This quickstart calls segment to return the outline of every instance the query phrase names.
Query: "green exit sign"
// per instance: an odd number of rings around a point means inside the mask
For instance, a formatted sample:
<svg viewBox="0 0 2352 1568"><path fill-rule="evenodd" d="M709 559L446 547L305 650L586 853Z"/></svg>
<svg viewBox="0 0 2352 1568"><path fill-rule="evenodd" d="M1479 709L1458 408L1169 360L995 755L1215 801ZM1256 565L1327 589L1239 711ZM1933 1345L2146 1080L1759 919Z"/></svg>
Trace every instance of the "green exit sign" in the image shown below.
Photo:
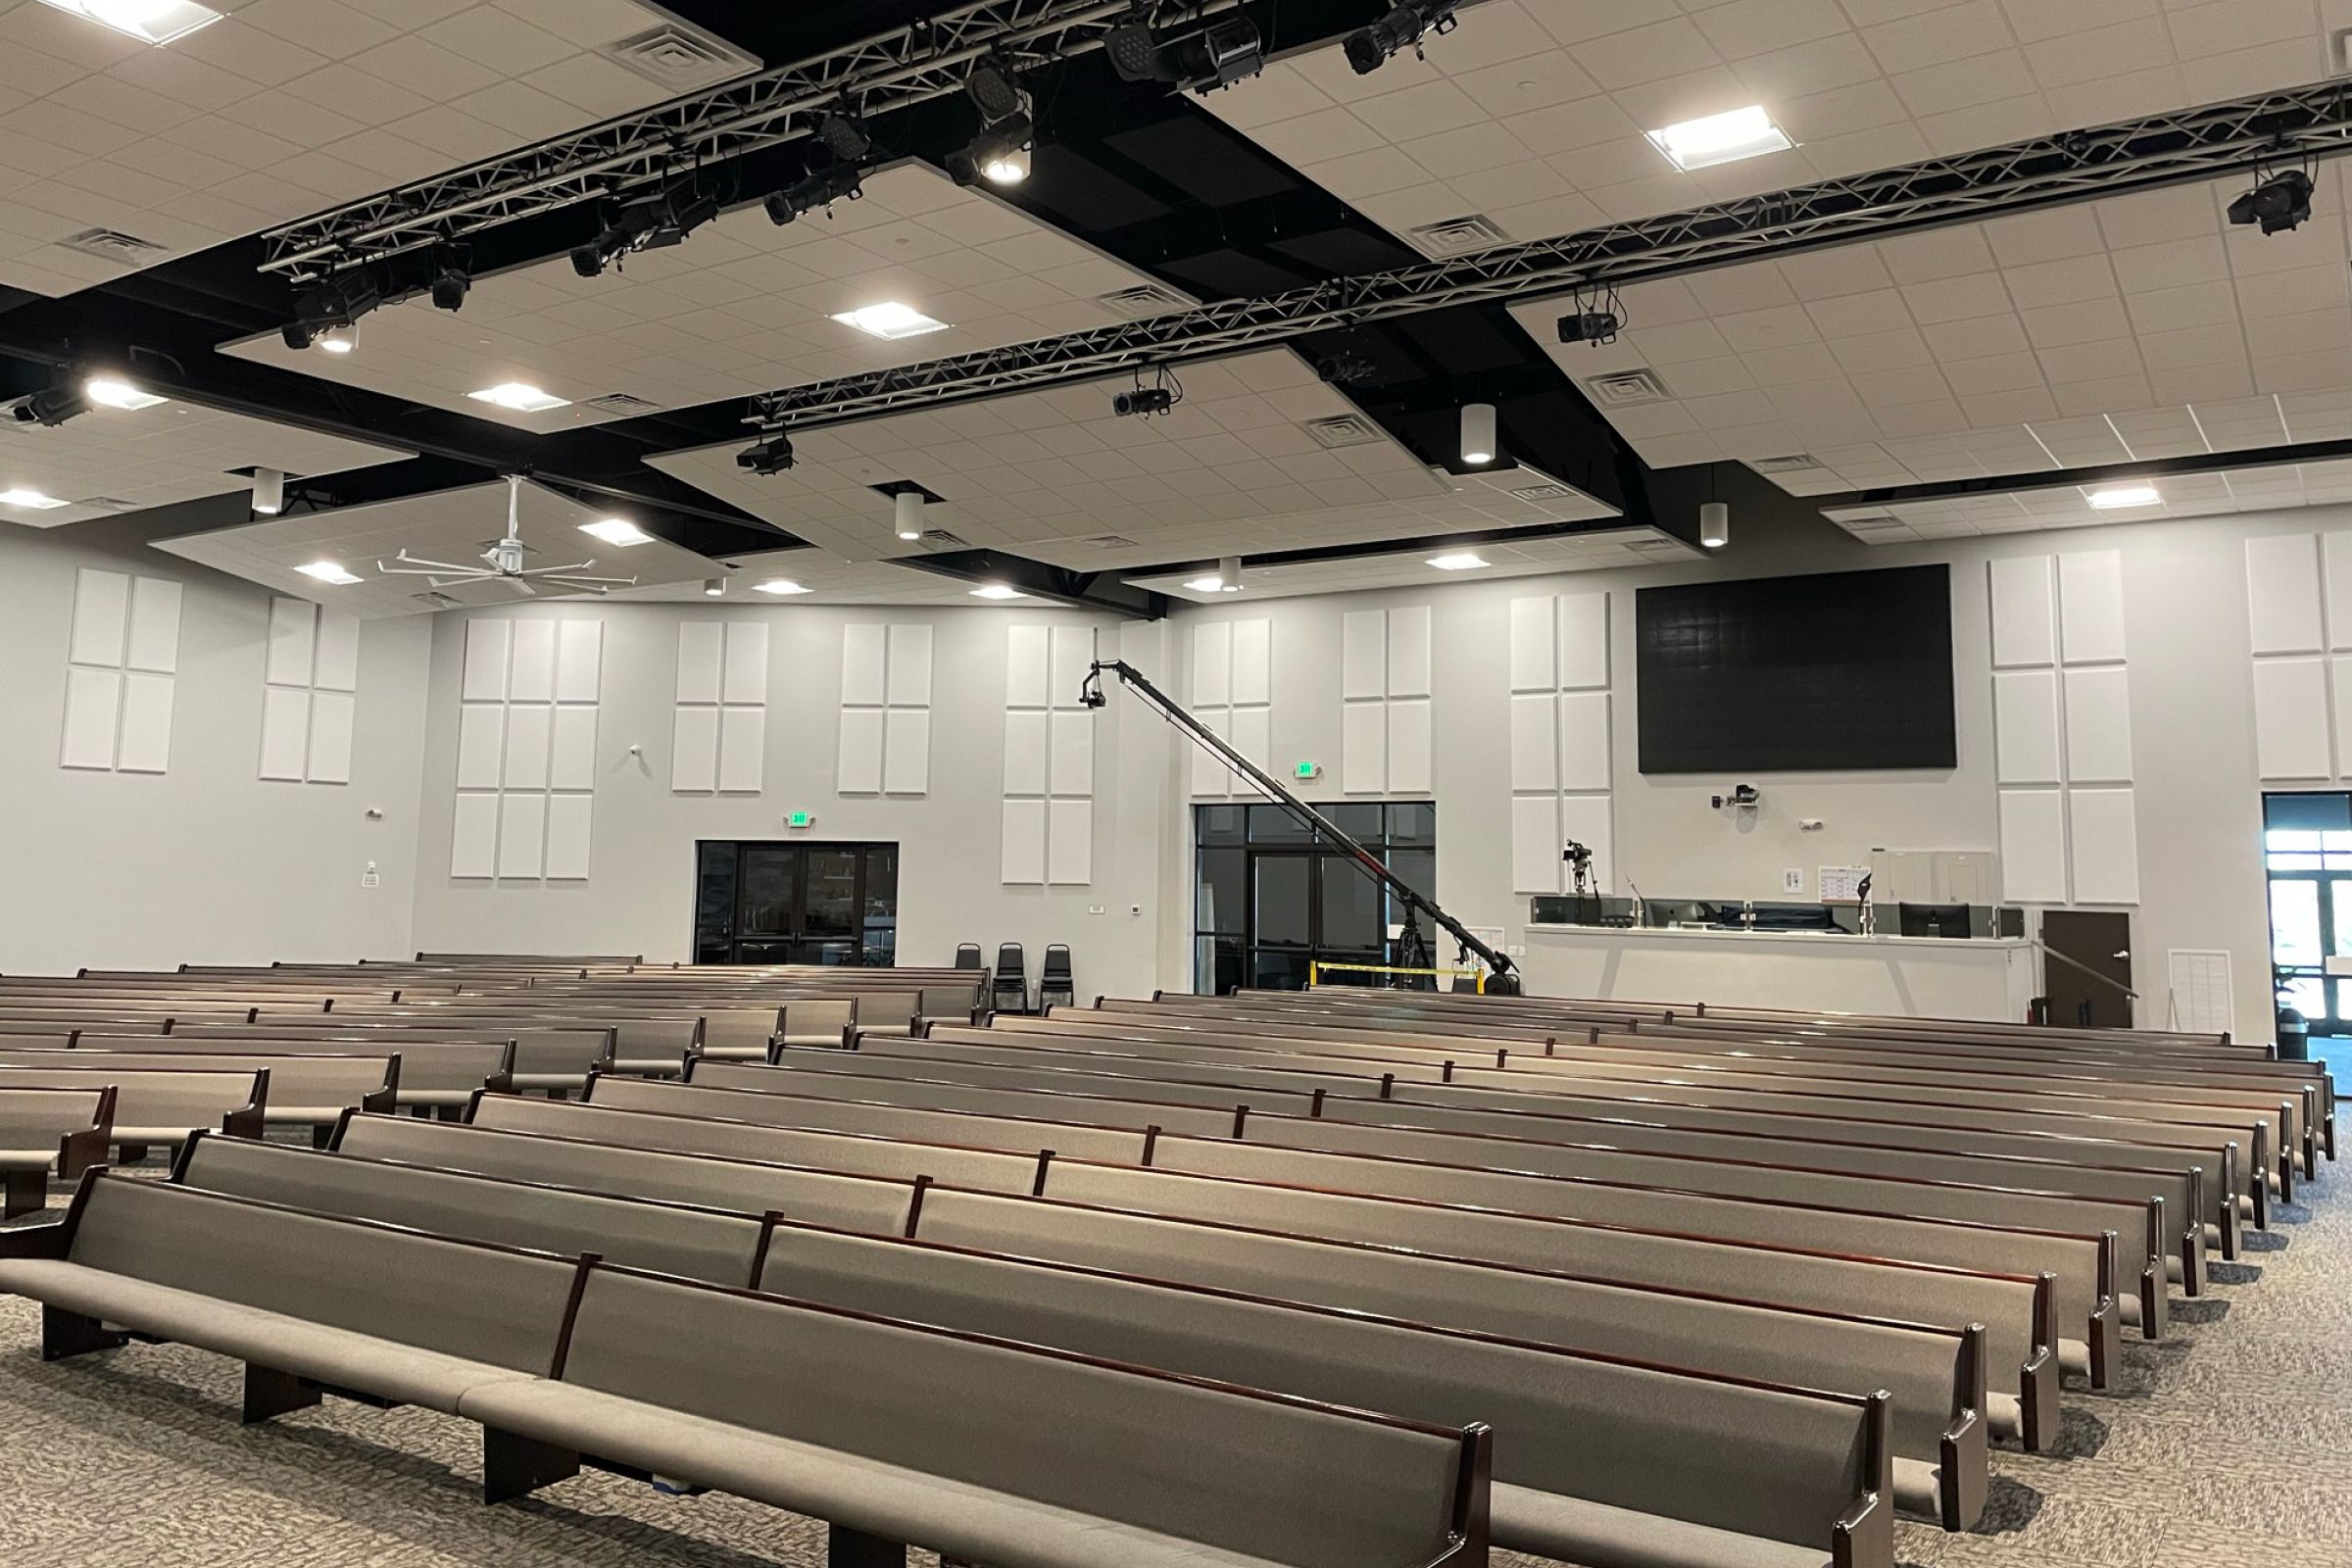
<svg viewBox="0 0 2352 1568"><path fill-rule="evenodd" d="M1309 761L1299 761L1294 765L1294 777L1299 781L1313 781L1320 777L1322 770L1319 762Z"/></svg>
<svg viewBox="0 0 2352 1568"><path fill-rule="evenodd" d="M786 818L787 826L794 829L806 829L813 825L813 813L807 810L793 810L788 813Z"/></svg>

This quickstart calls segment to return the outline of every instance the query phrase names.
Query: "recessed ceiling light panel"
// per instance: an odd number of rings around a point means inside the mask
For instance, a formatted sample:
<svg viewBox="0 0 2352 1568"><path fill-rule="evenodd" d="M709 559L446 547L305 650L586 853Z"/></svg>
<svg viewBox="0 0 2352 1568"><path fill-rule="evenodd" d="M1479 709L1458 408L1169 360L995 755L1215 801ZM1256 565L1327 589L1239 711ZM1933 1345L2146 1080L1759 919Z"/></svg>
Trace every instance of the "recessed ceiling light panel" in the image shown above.
<svg viewBox="0 0 2352 1568"><path fill-rule="evenodd" d="M1453 571L1482 568L1490 564L1483 558L1474 552L1464 551L1445 554L1429 559L1426 564L1441 570Z"/></svg>
<svg viewBox="0 0 2352 1568"><path fill-rule="evenodd" d="M349 571L338 563L324 560L299 565L293 569L324 584L337 585L347 585L359 583L363 580L360 576Z"/></svg>
<svg viewBox="0 0 2352 1568"><path fill-rule="evenodd" d="M1748 107L1649 131L1648 138L1679 170L1689 172L1791 148L1795 144L1761 106Z"/></svg>
<svg viewBox="0 0 2352 1568"><path fill-rule="evenodd" d="M786 578L775 578L753 585L754 591L780 596L804 594L814 591L800 582Z"/></svg>
<svg viewBox="0 0 2352 1568"><path fill-rule="evenodd" d="M2087 492L2087 500L2093 508L2104 511L2149 507L2162 504L2162 495L2151 485L2139 484L2112 486Z"/></svg>
<svg viewBox="0 0 2352 1568"><path fill-rule="evenodd" d="M221 13L189 0L42 0L53 8L75 15L136 39L153 44L166 44L221 19Z"/></svg>
<svg viewBox="0 0 2352 1568"><path fill-rule="evenodd" d="M832 316L831 319L875 336L890 340L911 337L945 329L948 324L926 316L906 305L893 300Z"/></svg>
<svg viewBox="0 0 2352 1568"><path fill-rule="evenodd" d="M71 503L52 497L39 491L24 487L14 487L0 492L0 506L28 510L50 510L65 507Z"/></svg>
<svg viewBox="0 0 2352 1568"><path fill-rule="evenodd" d="M148 392L122 378L111 376L91 376L84 382L83 393L91 403L107 408L129 411L160 406L170 400Z"/></svg>
<svg viewBox="0 0 2352 1568"><path fill-rule="evenodd" d="M531 384L518 382L508 382L467 393L470 399L484 402L515 412L536 413L568 406L569 400L555 396Z"/></svg>
<svg viewBox="0 0 2352 1568"><path fill-rule="evenodd" d="M988 584L970 591L972 596L994 601L1004 601L1024 599L1030 597L1016 589L1004 584Z"/></svg>
<svg viewBox="0 0 2352 1568"><path fill-rule="evenodd" d="M654 536L625 518L610 517L579 525L579 530L605 543L617 548L626 548L652 542Z"/></svg>

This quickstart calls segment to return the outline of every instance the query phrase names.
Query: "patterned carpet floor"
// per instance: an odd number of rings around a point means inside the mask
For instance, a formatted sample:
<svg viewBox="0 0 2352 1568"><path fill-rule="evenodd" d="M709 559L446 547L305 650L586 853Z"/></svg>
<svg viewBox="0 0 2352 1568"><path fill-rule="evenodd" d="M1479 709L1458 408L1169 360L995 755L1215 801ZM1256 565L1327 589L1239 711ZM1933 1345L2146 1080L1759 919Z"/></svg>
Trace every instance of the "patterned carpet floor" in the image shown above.
<svg viewBox="0 0 2352 1568"><path fill-rule="evenodd" d="M557 1567L822 1568L825 1532L815 1523L723 1495L682 1499L593 1472L500 1508L479 1505L476 1428L414 1408L384 1412L335 1400L250 1430L238 1426L236 1364L184 1347L139 1347L49 1366L37 1358L37 1308L0 1298L0 1448L10 1472L0 1517L0 1563L64 1568L265 1568L299 1562L345 1568ZM1984 1527L1964 1537L1904 1525L1897 1555L1909 1564L1977 1568L2352 1568L2352 1208L2338 1168L2330 1167L2201 1301L2175 1300L2176 1334L2154 1346L2129 1341L2122 1387L2103 1396L2071 1390L2058 1453L1995 1453L1992 1502Z"/></svg>

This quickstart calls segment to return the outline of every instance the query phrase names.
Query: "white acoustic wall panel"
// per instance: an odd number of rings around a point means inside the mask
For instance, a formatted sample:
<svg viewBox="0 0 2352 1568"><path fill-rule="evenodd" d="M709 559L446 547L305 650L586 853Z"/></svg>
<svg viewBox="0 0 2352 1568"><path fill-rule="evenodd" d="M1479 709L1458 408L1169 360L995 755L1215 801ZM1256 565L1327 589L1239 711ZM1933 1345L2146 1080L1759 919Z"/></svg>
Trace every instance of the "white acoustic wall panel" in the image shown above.
<svg viewBox="0 0 2352 1568"><path fill-rule="evenodd" d="M1092 801L1054 799L1048 805L1048 841L1050 849L1046 880L1056 885L1085 884L1092 881Z"/></svg>
<svg viewBox="0 0 2352 1568"><path fill-rule="evenodd" d="M1274 772L1270 753L1270 709L1261 707L1232 709L1232 744L1245 758L1263 771ZM1236 792L1254 796L1260 793L1255 784L1245 776L1236 775L1233 786Z"/></svg>
<svg viewBox="0 0 2352 1568"><path fill-rule="evenodd" d="M885 793L897 795L921 795L927 792L928 776L929 711L925 709L890 709L885 711L885 764L882 787Z"/></svg>
<svg viewBox="0 0 2352 1568"><path fill-rule="evenodd" d="M1387 790L1398 794L1427 794L1432 788L1432 702L1427 699L1391 701L1387 706Z"/></svg>
<svg viewBox="0 0 2352 1568"><path fill-rule="evenodd" d="M524 703L551 703L555 692L557 621L550 619L518 619L512 622L508 692L509 701Z"/></svg>
<svg viewBox="0 0 2352 1568"><path fill-rule="evenodd" d="M516 793L501 795L497 865L500 878L537 879L543 875L547 796L536 793Z"/></svg>
<svg viewBox="0 0 2352 1568"><path fill-rule="evenodd" d="M557 790L586 791L594 788L596 775L595 745L599 712L595 705L564 704L555 709L549 773L550 788Z"/></svg>
<svg viewBox="0 0 2352 1568"><path fill-rule="evenodd" d="M2064 904L2067 899L2067 853L2063 799L2060 790L2054 789L2001 789L1998 793L1999 842L2005 900L2023 904Z"/></svg>
<svg viewBox="0 0 2352 1568"><path fill-rule="evenodd" d="M2080 904L2133 905L2139 900L2133 793L2130 788L2070 789L2068 803L2071 833L2074 898Z"/></svg>
<svg viewBox="0 0 2352 1568"><path fill-rule="evenodd" d="M549 758L553 724L551 704L539 703L517 703L507 707L507 731L501 788L511 791L544 791L547 787Z"/></svg>
<svg viewBox="0 0 2352 1568"><path fill-rule="evenodd" d="M2333 728L2336 757L2335 772L2338 777L2352 776L2352 657L2337 657L2330 660L2328 685L2333 701Z"/></svg>
<svg viewBox="0 0 2352 1568"><path fill-rule="evenodd" d="M767 699L768 662L768 625L763 621L729 621L725 626L721 701L729 705L763 705Z"/></svg>
<svg viewBox="0 0 2352 1568"><path fill-rule="evenodd" d="M476 617L467 621L461 696L466 701L503 701L507 694L507 676L510 624L507 620Z"/></svg>
<svg viewBox="0 0 2352 1568"><path fill-rule="evenodd" d="M69 654L70 662L120 668L124 659L130 578L123 573L85 567L77 569Z"/></svg>
<svg viewBox="0 0 2352 1568"><path fill-rule="evenodd" d="M350 779L355 699L352 693L321 689L311 695L309 744L304 767L307 782L326 784L347 784Z"/></svg>
<svg viewBox="0 0 2352 1568"><path fill-rule="evenodd" d="M2060 767L2057 672L2049 668L1997 671L1993 676L1996 778L2000 785L2061 783Z"/></svg>
<svg viewBox="0 0 2352 1568"><path fill-rule="evenodd" d="M1047 802L1042 799L1007 799L1004 804L1001 855L1001 879L1005 884L1042 885L1046 882ZM1042 671L1044 661L1038 661Z"/></svg>
<svg viewBox="0 0 2352 1568"><path fill-rule="evenodd" d="M2121 665L2065 671L2065 712L2067 780L2073 784L2125 784L2132 780L2129 671Z"/></svg>
<svg viewBox="0 0 2352 1568"><path fill-rule="evenodd" d="M1051 716L1051 793L1061 797L1091 796L1093 792L1094 759L1094 713L1088 710L1054 712Z"/></svg>
<svg viewBox="0 0 2352 1568"><path fill-rule="evenodd" d="M681 704L716 704L720 699L725 623L690 620L679 623L675 701Z"/></svg>
<svg viewBox="0 0 2352 1568"><path fill-rule="evenodd" d="M2329 647L2338 650L2352 649L2352 532L2337 531L2322 535L2326 583L2325 602Z"/></svg>
<svg viewBox="0 0 2352 1568"><path fill-rule="evenodd" d="M309 730L314 693L303 687L265 686L259 777L265 780L302 781L308 770ZM496 785L497 737L495 731L497 708L482 710L493 718L488 784ZM464 733L461 729L461 785L466 785Z"/></svg>
<svg viewBox="0 0 2352 1568"><path fill-rule="evenodd" d="M716 787L717 792L757 794L762 789L765 710L762 705L726 706L719 710L719 737Z"/></svg>
<svg viewBox="0 0 2352 1568"><path fill-rule="evenodd" d="M844 658L840 699L843 705L881 707L886 699L887 627L880 623L852 623L844 626Z"/></svg>
<svg viewBox="0 0 2352 1568"><path fill-rule="evenodd" d="M1609 645L1609 597L1605 592L1565 595L1559 598L1558 679L1562 690L1604 689L1611 685L1611 664Z"/></svg>
<svg viewBox="0 0 2352 1568"><path fill-rule="evenodd" d="M1193 703L1196 707L1222 708L1231 705L1232 628L1228 621L1200 624L1194 632Z"/></svg>
<svg viewBox="0 0 2352 1568"><path fill-rule="evenodd" d="M2058 558L2061 659L2068 664L2123 662L2127 657L2121 552L2113 549L2063 553Z"/></svg>
<svg viewBox="0 0 2352 1568"><path fill-rule="evenodd" d="M892 707L928 707L931 699L933 638L931 625L920 623L892 624L888 627L886 701Z"/></svg>
<svg viewBox="0 0 2352 1568"><path fill-rule="evenodd" d="M140 576L135 578L131 589L124 664L128 669L168 674L175 672L179 639L182 587L177 581Z"/></svg>
<svg viewBox="0 0 2352 1568"><path fill-rule="evenodd" d="M316 625L318 607L309 601L279 596L271 598L265 676L268 684L307 687L313 684L315 672Z"/></svg>
<svg viewBox="0 0 2352 1568"><path fill-rule="evenodd" d="M2322 610L2323 588L2316 537L2308 532L2248 538L2244 545L2248 604L2253 652L2257 655L2320 653L2327 645Z"/></svg>
<svg viewBox="0 0 2352 1568"><path fill-rule="evenodd" d="M716 765L720 710L715 706L683 706L676 708L673 740L671 790L682 793L707 793L716 789L717 776Z"/></svg>
<svg viewBox="0 0 2352 1568"><path fill-rule="evenodd" d="M1018 796L1044 796L1048 791L1049 715L1041 710L1008 710L1005 716L1004 794Z"/></svg>
<svg viewBox="0 0 2352 1568"><path fill-rule="evenodd" d="M124 772L162 773L168 770L174 683L170 675L131 670L123 675L120 744L116 767Z"/></svg>
<svg viewBox="0 0 2352 1568"><path fill-rule="evenodd" d="M1343 699L1349 700L1377 699L1386 696L1386 616L1379 611L1346 612L1343 621Z"/></svg>
<svg viewBox="0 0 2352 1568"><path fill-rule="evenodd" d="M1612 786L1610 698L1607 692L1566 692L1559 697L1560 787L1567 792L1607 792Z"/></svg>
<svg viewBox="0 0 2352 1568"><path fill-rule="evenodd" d="M1559 795L1550 793L1513 797L1510 808L1512 891L1523 894L1551 894L1561 891L1561 836L1558 826Z"/></svg>
<svg viewBox="0 0 2352 1568"><path fill-rule="evenodd" d="M588 878L590 868L593 797L585 794L555 794L548 797L545 876L551 880L579 880Z"/></svg>
<svg viewBox="0 0 2352 1568"><path fill-rule="evenodd" d="M1048 706L1057 709L1079 708L1082 689L1094 656L1094 634L1091 627L1058 624L1051 629Z"/></svg>
<svg viewBox="0 0 2352 1568"><path fill-rule="evenodd" d="M1432 689L1431 612L1428 606L1396 608L1388 612L1386 688L1386 697L1428 697Z"/></svg>
<svg viewBox="0 0 2352 1568"><path fill-rule="evenodd" d="M456 787L461 790L493 790L499 787L502 765L505 710L502 704L463 704L460 712ZM274 703L282 688L270 688L266 695L267 703ZM265 757L270 753L269 728L265 725ZM264 776L288 777L296 775L266 772ZM300 741L296 742L292 755L300 757Z"/></svg>
<svg viewBox="0 0 2352 1568"><path fill-rule="evenodd" d="M1555 599L1548 597L1512 600L1508 628L1510 688L1514 693L1533 692L1552 693L1558 687L1554 658Z"/></svg>
<svg viewBox="0 0 2352 1568"><path fill-rule="evenodd" d="M2047 554L1996 559L1988 563L1992 656L1994 666L2004 668L2048 666L2056 662L2055 610L2051 558Z"/></svg>
<svg viewBox="0 0 2352 1568"><path fill-rule="evenodd" d="M358 616L346 612L320 609L317 627L313 681L318 691L349 693L356 690L361 621Z"/></svg>
<svg viewBox="0 0 2352 1568"><path fill-rule="evenodd" d="M63 737L60 758L61 766L72 768L112 769L116 763L121 715L122 671L111 668L103 669L76 664L68 668Z"/></svg>
<svg viewBox="0 0 2352 1568"><path fill-rule="evenodd" d="M1387 719L1386 705L1379 703L1348 703L1343 710L1342 791L1351 794L1381 794L1388 788L1386 774Z"/></svg>
<svg viewBox="0 0 2352 1568"><path fill-rule="evenodd" d="M1231 700L1237 706L1264 706L1270 703L1270 662L1271 619L1261 617L1232 622L1232 656Z"/></svg>
<svg viewBox="0 0 2352 1568"><path fill-rule="evenodd" d="M2259 777L2267 781L2320 780L2333 776L2328 726L2329 708L2325 662L2319 659L2285 658L2254 662L2254 720Z"/></svg>
<svg viewBox="0 0 2352 1568"><path fill-rule="evenodd" d="M462 793L456 796L453 819L451 876L461 878L490 878L496 874L499 796L488 793Z"/></svg>
<svg viewBox="0 0 2352 1568"><path fill-rule="evenodd" d="M1006 706L1010 708L1045 708L1049 706L1050 673L1048 648L1048 629L1041 625L1017 625L1009 628L1007 636Z"/></svg>
<svg viewBox="0 0 2352 1568"><path fill-rule="evenodd" d="M603 623L602 619L572 618L560 622L556 687L557 700L566 703L594 703L601 699L601 659Z"/></svg>
<svg viewBox="0 0 2352 1568"><path fill-rule="evenodd" d="M1560 840L1552 848L1554 858L1558 857L1565 841L1574 840L1587 846L1592 857L1592 874L1596 886L1606 889L1618 886L1613 867L1613 815L1610 796L1565 795L1560 798Z"/></svg>
<svg viewBox="0 0 2352 1568"><path fill-rule="evenodd" d="M1510 787L1515 791L1556 791L1558 784L1557 698L1549 692L1513 695L1509 701L1510 746Z"/></svg>
<svg viewBox="0 0 2352 1568"><path fill-rule="evenodd" d="M884 736L883 710L879 709L844 709L840 711L837 790L845 794L877 794L882 791Z"/></svg>
<svg viewBox="0 0 2352 1568"><path fill-rule="evenodd" d="M1235 779L1230 769L1204 747L1194 747L1193 780L1196 794L1222 796L1230 794L1235 786ZM1196 711L1195 717L1202 726L1221 739L1230 740L1232 709L1222 708Z"/></svg>

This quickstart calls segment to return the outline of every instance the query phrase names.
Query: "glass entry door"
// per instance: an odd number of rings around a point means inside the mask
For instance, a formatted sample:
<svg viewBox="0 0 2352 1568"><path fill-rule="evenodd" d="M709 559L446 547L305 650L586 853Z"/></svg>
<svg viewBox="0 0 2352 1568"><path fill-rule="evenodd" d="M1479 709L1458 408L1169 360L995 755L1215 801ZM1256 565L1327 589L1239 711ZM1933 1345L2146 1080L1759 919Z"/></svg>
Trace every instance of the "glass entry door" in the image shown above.
<svg viewBox="0 0 2352 1568"><path fill-rule="evenodd" d="M2352 795L2336 791L2265 795L2265 851L2275 988L2279 1004L2294 1007L2307 1018L2312 1036L2352 1035Z"/></svg>
<svg viewBox="0 0 2352 1568"><path fill-rule="evenodd" d="M698 845L697 961L704 963L777 963L888 966L894 963L898 847L894 844L706 841Z"/></svg>
<svg viewBox="0 0 2352 1568"><path fill-rule="evenodd" d="M1196 806L1196 991L1225 995L1238 987L1302 989L1314 963L1396 964L1405 961L1399 945L1388 933L1404 919L1404 905L1350 858L1276 803ZM1354 838L1419 894L1434 898L1436 859L1434 803L1348 802L1320 807L1337 827ZM1342 972L1326 976L1326 984L1366 983L1372 978Z"/></svg>

